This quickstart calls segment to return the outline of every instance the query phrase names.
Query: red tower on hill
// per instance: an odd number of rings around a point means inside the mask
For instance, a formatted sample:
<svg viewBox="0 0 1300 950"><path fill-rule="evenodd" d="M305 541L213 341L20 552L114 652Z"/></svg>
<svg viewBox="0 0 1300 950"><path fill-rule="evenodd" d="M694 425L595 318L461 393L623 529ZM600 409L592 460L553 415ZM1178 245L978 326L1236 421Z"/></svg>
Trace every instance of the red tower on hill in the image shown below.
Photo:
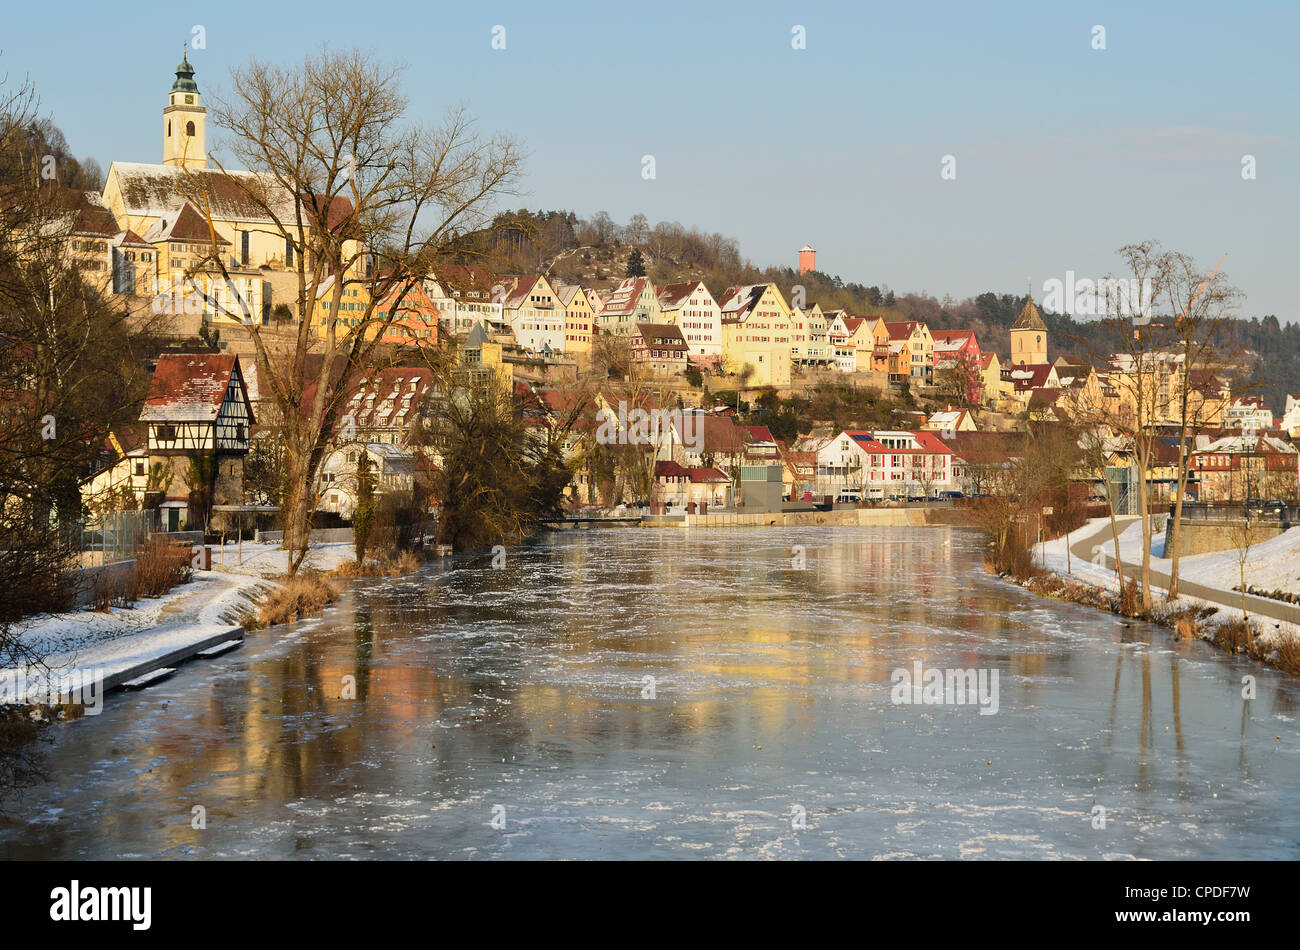
<svg viewBox="0 0 1300 950"><path fill-rule="evenodd" d="M799 250L799 265L798 270L800 275L816 270L815 259L816 251L810 245L806 244Z"/></svg>

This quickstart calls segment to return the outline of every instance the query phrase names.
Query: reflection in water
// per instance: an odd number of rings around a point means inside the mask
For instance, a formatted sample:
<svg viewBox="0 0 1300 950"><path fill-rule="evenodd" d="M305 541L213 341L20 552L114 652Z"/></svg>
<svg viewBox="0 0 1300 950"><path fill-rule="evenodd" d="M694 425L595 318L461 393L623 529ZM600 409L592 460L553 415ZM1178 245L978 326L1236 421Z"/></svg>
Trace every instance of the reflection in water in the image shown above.
<svg viewBox="0 0 1300 950"><path fill-rule="evenodd" d="M102 715L62 727L47 762L53 780L25 798L0 830L0 857L881 857L1300 857L1296 686L1276 673L1083 607L1040 599L983 574L976 537L950 529L805 528L698 531L610 530L555 535L512 552L503 571L481 560L407 579L360 582L336 609L291 630L257 632L241 651L184 670L143 694L113 697ZM919 661L926 667L998 670L1001 710L982 717L975 706L891 705L890 673ZM1244 670L1258 676L1258 696L1237 712ZM1107 829L1091 828L1092 804L1107 808ZM195 804L207 809L207 829L190 827ZM791 828L793 805L807 809L807 828ZM793 545L804 546L807 570L793 569ZM505 809L505 829L490 825L497 805Z"/></svg>

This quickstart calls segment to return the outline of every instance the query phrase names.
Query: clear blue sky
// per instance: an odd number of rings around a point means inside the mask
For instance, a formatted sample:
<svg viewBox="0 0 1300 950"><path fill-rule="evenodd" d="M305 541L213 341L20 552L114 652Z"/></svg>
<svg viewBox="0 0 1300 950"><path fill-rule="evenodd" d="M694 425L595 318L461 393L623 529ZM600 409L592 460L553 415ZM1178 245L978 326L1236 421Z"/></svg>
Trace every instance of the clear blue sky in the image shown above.
<svg viewBox="0 0 1300 950"><path fill-rule="evenodd" d="M1289 284L1296 272L1295 220L1300 207L1300 68L1296 64L1300 5L1203 3L734 3L407 3L319 1L313 4L205 4L169 18L157 7L18 4L6 9L0 66L13 79L29 74L76 154L100 160L160 161L160 110L193 24L206 28L206 48L189 54L202 92L229 82L228 69L252 56L293 63L322 43L359 46L406 65L412 116L434 122L450 104L466 104L486 131L508 130L525 143L530 156L520 206L608 212L621 223L636 212L734 236L755 264L791 263L805 240L817 247L819 269L851 280L960 298L989 289L1019 293L1032 274L1037 296L1048 277L1100 276L1119 268L1113 250L1127 242L1154 237L1211 265L1226 251L1228 276L1248 295L1244 313L1300 320ZM941 158L956 156L956 181L940 179ZM1257 158L1257 180L1242 181L1244 154ZM1105 26L1107 50L1092 50L1092 26ZM492 27L506 27L506 50L491 49ZM806 28L806 50L791 49L793 26ZM641 158L655 156L657 178L642 179Z"/></svg>

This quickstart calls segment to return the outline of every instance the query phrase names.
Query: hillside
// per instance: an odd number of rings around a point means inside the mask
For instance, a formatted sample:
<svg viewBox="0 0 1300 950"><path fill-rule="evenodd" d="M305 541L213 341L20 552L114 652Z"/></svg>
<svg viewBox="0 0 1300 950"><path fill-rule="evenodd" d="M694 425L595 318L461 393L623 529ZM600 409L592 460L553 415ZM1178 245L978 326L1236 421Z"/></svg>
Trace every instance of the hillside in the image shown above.
<svg viewBox="0 0 1300 950"><path fill-rule="evenodd" d="M794 285L802 285L807 303L819 303L823 310L843 309L858 316L878 316L890 320L923 320L933 329L971 328L983 347L1005 354L1009 348L1008 330L1025 302L1025 294L988 291L963 301L891 290L887 284L866 285L816 271L800 275L791 267L759 268L742 256L736 240L716 233L710 234L669 221L651 226L644 215L636 215L623 227L602 212L586 220L569 211L531 211L522 209L498 215L489 228L461 236L453 245L450 258L457 263L480 264L495 273L543 273L565 282L608 290L624 278L632 250L640 250L647 275L657 284L702 279L715 296L736 283L775 282L788 297ZM1225 349L1244 352L1244 371L1234 382L1234 393L1259 393L1280 418L1288 393L1300 393L1300 323L1281 323L1276 315L1244 316L1232 323L1232 335L1221 343ZM1100 323L1042 312L1052 337L1052 356L1070 352L1095 363L1110 347Z"/></svg>

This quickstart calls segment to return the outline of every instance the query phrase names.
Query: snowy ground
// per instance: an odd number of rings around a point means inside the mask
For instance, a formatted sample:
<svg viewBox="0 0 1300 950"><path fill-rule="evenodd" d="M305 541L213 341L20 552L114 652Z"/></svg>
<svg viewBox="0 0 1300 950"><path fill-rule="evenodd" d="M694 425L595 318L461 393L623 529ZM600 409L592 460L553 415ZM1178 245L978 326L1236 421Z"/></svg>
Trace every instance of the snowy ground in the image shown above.
<svg viewBox="0 0 1300 950"><path fill-rule="evenodd" d="M244 540L242 547L242 563L239 543L233 542L223 545L213 545L212 563L214 571L263 577L274 577L286 574L289 552L281 549L278 542L270 543L256 543ZM336 542L312 545L303 567L328 571L354 559L355 549L352 542Z"/></svg>
<svg viewBox="0 0 1300 950"><path fill-rule="evenodd" d="M1251 546L1247 553L1246 578L1248 584L1261 589L1300 592L1300 529L1287 531L1275 538ZM1179 575L1189 581L1229 592L1240 581L1238 554L1236 548L1180 558ZM1071 535L1072 544L1101 530L1101 534L1088 545L1089 554L1101 553L1114 557L1114 543L1111 537L1108 518L1094 519ZM1135 564L1141 562L1143 541L1140 521L1134 520L1126 526L1121 526L1120 541L1121 556L1126 563ZM1039 551L1045 556L1047 568L1065 574L1065 555L1062 539L1039 545ZM1172 566L1171 560L1164 557L1165 536L1163 532L1153 535L1151 566L1155 570L1168 575ZM1094 565L1085 562L1084 571L1080 571L1077 557L1072 557L1074 574L1082 580L1092 579L1094 583L1108 573L1113 581L1114 570L1087 571Z"/></svg>
<svg viewBox="0 0 1300 950"><path fill-rule="evenodd" d="M14 627L21 644L36 656L44 657L52 677L69 676L75 671L93 671L106 677L201 641L238 625L237 614L248 598L273 585L271 579L287 572L287 553L276 544L261 544L245 541L241 552L237 543L214 547L212 572L196 572L192 580L161 597L138 600L132 607L100 611L85 609L36 616ZM306 566L328 571L353 557L353 547L349 542L317 545L310 550Z"/></svg>
<svg viewBox="0 0 1300 950"><path fill-rule="evenodd" d="M1101 555L1114 556L1114 543L1108 518L1096 518L1067 536L1035 546L1036 560L1048 570L1114 592L1118 588L1114 567L1102 567ZM1300 591L1300 529L1294 529L1249 548L1246 569L1247 583L1268 590ZM1181 578L1222 593L1224 601L1230 603L1240 594L1231 588L1239 582L1239 566L1237 549L1180 557L1179 573ZM1143 539L1140 519L1133 519L1119 525L1121 558L1128 565L1141 561ZM1252 614L1252 618L1261 627L1264 639L1279 635L1300 639L1300 626ZM1151 570L1168 575L1173 563L1163 556L1165 536L1162 532L1152 536ZM1221 622L1242 619L1242 610L1227 605L1180 594L1180 600L1190 604L1216 607ZM1067 572L1066 543L1072 547L1082 540L1089 557L1081 558L1072 551ZM1153 589L1160 589L1158 583L1153 583Z"/></svg>

